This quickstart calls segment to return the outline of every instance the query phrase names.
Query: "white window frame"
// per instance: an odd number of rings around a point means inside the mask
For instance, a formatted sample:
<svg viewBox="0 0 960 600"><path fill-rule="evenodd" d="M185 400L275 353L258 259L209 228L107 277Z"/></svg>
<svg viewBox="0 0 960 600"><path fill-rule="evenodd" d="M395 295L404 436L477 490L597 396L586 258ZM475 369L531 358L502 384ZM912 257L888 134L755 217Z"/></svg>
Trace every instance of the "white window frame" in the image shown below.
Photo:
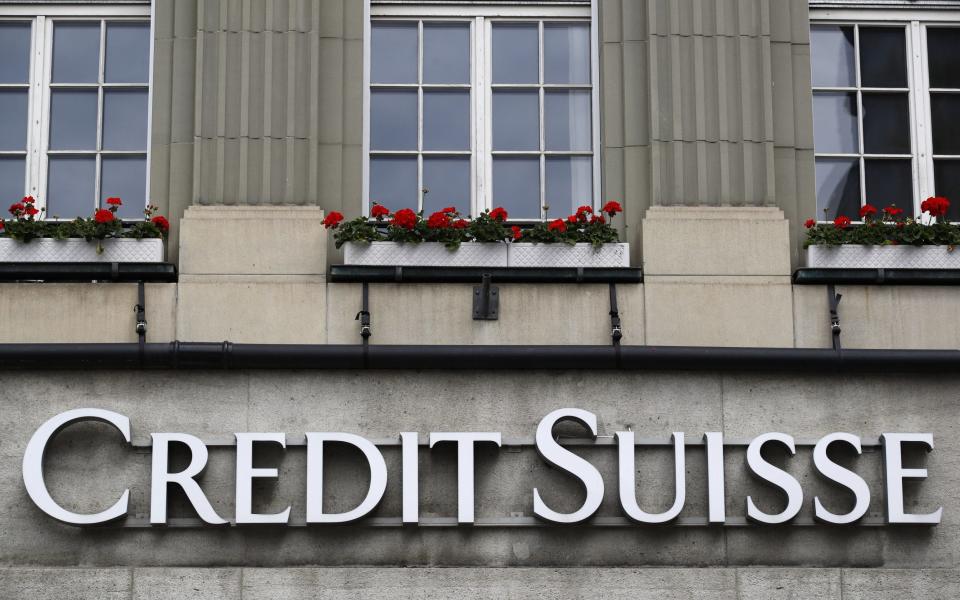
<svg viewBox="0 0 960 600"><path fill-rule="evenodd" d="M957 92L953 90L930 89L926 35L928 26L960 26L960 12L956 11L892 8L845 8L831 9L810 7L810 26L827 25L904 26L906 42L911 135L913 187L914 193L913 202L914 216L923 219L927 219L920 210L920 203L935 193L934 158L947 158L960 159L960 155L933 155L932 120L930 109L930 93L940 91ZM866 198L865 173L861 163L860 174L861 196L861 207ZM862 106L858 106L858 139L862 156ZM830 157L834 154L814 152L816 157ZM813 91L834 89L814 86ZM856 70L856 84L859 89L859 69Z"/></svg>
<svg viewBox="0 0 960 600"><path fill-rule="evenodd" d="M489 81L492 65L487 49L490 43L491 23L498 20L563 21L587 22L590 26L591 110L592 206L600 207L602 186L601 155L600 83L598 3L553 6L529 4L471 5L407 3L380 4L364 0L363 80L363 121L362 214L369 217L370 203L370 123L371 21L375 19L471 21L471 157L471 196L469 214L474 215L492 207L492 154L489 142L492 138L490 111L492 104L492 88ZM548 217L543 212L545 182L544 159L541 159L541 220ZM544 132L543 113L543 100L541 96L540 105L541 138ZM551 206L550 219L558 215ZM418 205L423 202L421 189ZM418 126L422 136L422 121ZM457 153L438 152L445 155Z"/></svg>
<svg viewBox="0 0 960 600"><path fill-rule="evenodd" d="M144 151L125 152L129 154L146 155L145 186L145 208L150 202L150 145L152 124L154 45L154 26L153 3L149 5L87 4L36 4L0 5L0 21L31 22L31 63L29 67L28 117L27 148L24 184L28 194L36 197L38 208L46 208L49 139L53 25L57 20L74 21L136 21L149 23L150 45L147 88L147 143ZM102 138L102 97L98 102L99 109L97 129L98 140ZM98 189L101 175L100 162L98 157L95 178ZM103 69L104 38L102 29L100 66L101 74ZM89 84L96 87L101 97L105 88L103 83ZM121 155L126 153L98 150L95 154L99 157L102 153ZM64 220L87 215L63 215ZM141 87L145 84L136 84L132 87ZM95 209L91 204L89 215Z"/></svg>

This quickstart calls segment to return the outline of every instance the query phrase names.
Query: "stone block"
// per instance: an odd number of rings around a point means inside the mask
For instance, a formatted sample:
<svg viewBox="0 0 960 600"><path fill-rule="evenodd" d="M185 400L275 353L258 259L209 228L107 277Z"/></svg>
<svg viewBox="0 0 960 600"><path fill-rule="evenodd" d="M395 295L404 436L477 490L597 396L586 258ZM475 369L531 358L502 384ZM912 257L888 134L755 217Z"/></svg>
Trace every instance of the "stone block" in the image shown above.
<svg viewBox="0 0 960 600"><path fill-rule="evenodd" d="M186 211L180 225L180 273L187 274L237 275L242 274L271 275L323 275L326 269L326 231L322 224L323 212L317 207L272 206L267 207L237 206L191 206Z"/></svg>
<svg viewBox="0 0 960 600"><path fill-rule="evenodd" d="M791 271L790 256L789 224L780 209L760 207L700 207L657 206L649 208L643 221L643 268L646 275L765 275L789 275Z"/></svg>
<svg viewBox="0 0 960 600"><path fill-rule="evenodd" d="M737 588L739 600L841 600L841 575L839 569L770 568L760 569L737 569Z"/></svg>
<svg viewBox="0 0 960 600"><path fill-rule="evenodd" d="M906 598L922 598L926 600L950 600L960 597L960 569L913 569L909 570L891 569L870 570L850 569L843 569L842 591L844 600L900 600Z"/></svg>
<svg viewBox="0 0 960 600"><path fill-rule="evenodd" d="M792 347L794 343L792 290L789 277L706 277L645 275L645 298L644 303L646 344L674 346L774 347Z"/></svg>
<svg viewBox="0 0 960 600"><path fill-rule="evenodd" d="M184 274L180 278L177 309L177 337L182 341L229 341L237 343L300 343L320 344L326 342L326 328L324 318L326 311L326 291L323 278L316 276L293 277L247 276L213 278L209 276L193 277Z"/></svg>
<svg viewBox="0 0 960 600"><path fill-rule="evenodd" d="M92 598L107 600L125 600L130 597L130 569L120 568L18 568L0 568L0 597L11 599L50 600L86 600Z"/></svg>
<svg viewBox="0 0 960 600"><path fill-rule="evenodd" d="M132 600L178 600L184 598L199 600L231 600L241 597L241 569L159 568L138 568L133 570L133 581Z"/></svg>

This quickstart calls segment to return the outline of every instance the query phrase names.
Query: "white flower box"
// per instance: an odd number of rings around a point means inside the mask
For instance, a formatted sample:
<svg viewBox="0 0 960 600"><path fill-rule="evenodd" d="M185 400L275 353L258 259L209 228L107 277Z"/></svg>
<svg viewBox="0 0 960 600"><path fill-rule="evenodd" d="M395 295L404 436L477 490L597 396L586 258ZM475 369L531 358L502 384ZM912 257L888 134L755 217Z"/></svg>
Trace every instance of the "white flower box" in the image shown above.
<svg viewBox="0 0 960 600"><path fill-rule="evenodd" d="M921 246L893 245L842 245L838 246L814 245L807 248L807 266L813 268L876 268L905 269L960 269L960 248L951 251L950 247L933 245Z"/></svg>
<svg viewBox="0 0 960 600"><path fill-rule="evenodd" d="M34 239L26 243L10 238L0 238L0 262L133 262L154 263L163 261L163 240L158 238L142 239L109 239L101 241L104 252L97 254L97 241L88 242L83 239L73 239L59 240L48 238Z"/></svg>
<svg viewBox="0 0 960 600"><path fill-rule="evenodd" d="M368 244L349 242L344 245L344 263L350 265L401 266L489 267L507 267L507 243L484 243L470 242L462 243L458 249L452 250L437 242L408 243L390 242L372 242Z"/></svg>
<svg viewBox="0 0 960 600"><path fill-rule="evenodd" d="M630 267L629 249L629 243L610 243L597 247L587 243L579 243L572 245L561 243L546 244L524 243L513 243L509 245L508 260L508 267L583 267L587 268L608 267Z"/></svg>

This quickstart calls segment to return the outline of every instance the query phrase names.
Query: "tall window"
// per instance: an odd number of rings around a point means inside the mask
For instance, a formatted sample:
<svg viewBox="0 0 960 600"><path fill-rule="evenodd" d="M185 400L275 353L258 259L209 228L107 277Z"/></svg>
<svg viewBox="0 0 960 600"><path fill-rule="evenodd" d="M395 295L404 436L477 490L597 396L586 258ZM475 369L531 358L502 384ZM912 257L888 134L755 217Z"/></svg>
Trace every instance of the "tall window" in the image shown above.
<svg viewBox="0 0 960 600"><path fill-rule="evenodd" d="M148 117L151 37L148 7L100 7L87 5L67 7L0 7L0 199L14 201L27 194L35 196L48 217L66 219L88 215L108 197L117 195L125 200L119 216L130 219L142 218L147 201Z"/></svg>
<svg viewBox="0 0 960 600"><path fill-rule="evenodd" d="M949 218L960 221L960 101L960 29L947 19L958 19L955 13L858 10L812 10L811 45L817 196L821 218L832 219L841 214L859 220L859 208L866 202L882 207L894 203L909 215L920 215L919 204L927 196L938 195L954 199Z"/></svg>
<svg viewBox="0 0 960 600"><path fill-rule="evenodd" d="M503 206L514 219L533 220L544 218L546 205L551 215L566 214L577 206L596 203L598 195L596 66L589 2L564 6L435 6L373 5L368 48L368 80L366 210L373 201L391 208L414 207L427 213L452 205L471 215L494 206Z"/></svg>

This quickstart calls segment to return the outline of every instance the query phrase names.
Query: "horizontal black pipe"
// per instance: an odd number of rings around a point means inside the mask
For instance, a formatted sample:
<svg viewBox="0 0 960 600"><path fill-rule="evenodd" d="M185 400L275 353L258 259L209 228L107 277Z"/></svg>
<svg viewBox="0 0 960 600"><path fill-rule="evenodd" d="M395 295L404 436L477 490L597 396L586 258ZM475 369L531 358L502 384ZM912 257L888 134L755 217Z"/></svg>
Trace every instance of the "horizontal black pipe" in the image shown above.
<svg viewBox="0 0 960 600"><path fill-rule="evenodd" d="M793 280L795 284L814 284L893 285L960 285L960 269L880 269L844 268L840 269L832 268L801 268L794 273Z"/></svg>
<svg viewBox="0 0 960 600"><path fill-rule="evenodd" d="M136 343L110 344L0 344L0 369L301 369L528 370L616 369L627 370L778 370L799 371L958 372L960 368L960 351L953 350L829 349L627 346L415 345L305 345L173 342L145 344L142 348Z"/></svg>
<svg viewBox="0 0 960 600"><path fill-rule="evenodd" d="M0 282L33 281L77 282L101 281L124 282L177 282L177 269L173 263L0 263Z"/></svg>
<svg viewBox="0 0 960 600"><path fill-rule="evenodd" d="M540 268L512 267L417 267L346 265L332 265L330 269L330 281L341 283L354 283L358 282L375 283L479 283L485 274L490 274L493 282L503 283L641 283L643 278L641 269L624 267L616 268L586 268L564 267Z"/></svg>

